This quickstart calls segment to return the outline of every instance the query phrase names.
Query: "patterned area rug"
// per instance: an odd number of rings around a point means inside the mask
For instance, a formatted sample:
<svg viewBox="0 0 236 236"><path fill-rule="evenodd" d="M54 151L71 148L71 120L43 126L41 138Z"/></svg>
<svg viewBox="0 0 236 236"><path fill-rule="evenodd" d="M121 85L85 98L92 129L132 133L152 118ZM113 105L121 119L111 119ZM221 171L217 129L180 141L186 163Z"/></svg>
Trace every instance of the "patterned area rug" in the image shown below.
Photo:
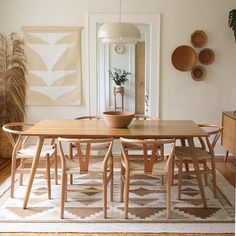
<svg viewBox="0 0 236 236"><path fill-rule="evenodd" d="M103 210L102 193L82 193L80 192L68 193L68 200L65 204L65 219L60 220L60 185L55 185L52 179L52 199L48 200L47 196L46 181L42 176L37 176L34 182L27 209L22 209L23 200L25 192L27 181L24 181L24 185L16 187L15 198L8 198L9 191L5 191L0 200L0 223L42 223L46 222L57 223L94 222L95 223L107 222L134 223L158 223L217 223L233 223L235 218L234 199L234 188L227 183L221 175L217 172L217 191L218 199L214 199L211 186L205 188L207 198L208 208L204 209L201 204L199 191L195 179L186 179L184 182L182 200L177 200L177 179L172 189L172 214L171 219L166 219L165 199L165 195L161 193L155 193L142 191L163 187L159 178L155 178L142 176L132 176L131 187L134 191L130 193L129 212L129 219L123 219L123 212L124 204L120 203L119 172L115 173L114 190L114 202L108 201L108 219L103 220ZM75 187L97 189L101 184L101 177L97 176L89 176L85 174L79 177L75 175L74 178Z"/></svg>

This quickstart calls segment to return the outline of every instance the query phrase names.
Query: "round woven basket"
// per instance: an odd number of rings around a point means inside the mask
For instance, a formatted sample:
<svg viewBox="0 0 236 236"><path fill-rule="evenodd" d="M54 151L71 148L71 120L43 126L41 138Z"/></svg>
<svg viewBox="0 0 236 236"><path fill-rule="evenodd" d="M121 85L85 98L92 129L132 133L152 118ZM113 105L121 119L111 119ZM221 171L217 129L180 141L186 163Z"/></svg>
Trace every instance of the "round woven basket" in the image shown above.
<svg viewBox="0 0 236 236"><path fill-rule="evenodd" d="M207 65L211 64L214 60L215 59L215 55L212 49L208 48L206 48L204 49L199 52L198 58L201 63L205 65Z"/></svg>
<svg viewBox="0 0 236 236"><path fill-rule="evenodd" d="M191 42L194 47L199 48L203 47L207 42L207 36L205 32L201 30L196 30L196 32L195 30L191 36Z"/></svg>
<svg viewBox="0 0 236 236"><path fill-rule="evenodd" d="M197 59L197 55L195 51L192 47L186 45L182 45L182 46L177 47L174 51L171 58L173 66L178 70L181 71L190 71L196 63Z"/></svg>
<svg viewBox="0 0 236 236"><path fill-rule="evenodd" d="M203 66L199 65L194 67L193 68L191 72L191 75L194 80L197 81L201 81L205 79L207 73L205 68Z"/></svg>

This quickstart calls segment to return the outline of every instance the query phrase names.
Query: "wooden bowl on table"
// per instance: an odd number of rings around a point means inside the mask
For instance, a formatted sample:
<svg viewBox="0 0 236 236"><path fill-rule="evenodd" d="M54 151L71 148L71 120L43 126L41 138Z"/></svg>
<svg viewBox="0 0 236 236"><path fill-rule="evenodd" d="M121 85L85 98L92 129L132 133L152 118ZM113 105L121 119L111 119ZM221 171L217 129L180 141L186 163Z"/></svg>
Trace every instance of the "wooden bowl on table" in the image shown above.
<svg viewBox="0 0 236 236"><path fill-rule="evenodd" d="M126 128L131 122L134 116L134 113L129 112L117 111L105 111L107 112L103 112L102 116L104 120L106 125L113 128Z"/></svg>

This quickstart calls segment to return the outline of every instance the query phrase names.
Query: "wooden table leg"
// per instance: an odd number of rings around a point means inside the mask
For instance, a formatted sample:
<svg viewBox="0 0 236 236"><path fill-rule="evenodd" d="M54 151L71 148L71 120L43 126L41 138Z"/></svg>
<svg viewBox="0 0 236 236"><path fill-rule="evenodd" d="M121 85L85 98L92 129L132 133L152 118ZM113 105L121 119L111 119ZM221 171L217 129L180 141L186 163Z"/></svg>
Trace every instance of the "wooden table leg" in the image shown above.
<svg viewBox="0 0 236 236"><path fill-rule="evenodd" d="M192 155L193 164L196 175L196 177L198 184L202 200L203 206L204 207L206 208L207 206L206 198L203 184L199 168L199 165L197 161L196 156L194 149L194 145L193 138L188 138L189 148L190 146L190 151Z"/></svg>
<svg viewBox="0 0 236 236"><path fill-rule="evenodd" d="M39 137L37 144L35 156L33 160L31 168L30 175L25 196L23 204L23 209L26 209L30 194L34 178L38 164L40 157L41 152L44 141L44 137Z"/></svg>

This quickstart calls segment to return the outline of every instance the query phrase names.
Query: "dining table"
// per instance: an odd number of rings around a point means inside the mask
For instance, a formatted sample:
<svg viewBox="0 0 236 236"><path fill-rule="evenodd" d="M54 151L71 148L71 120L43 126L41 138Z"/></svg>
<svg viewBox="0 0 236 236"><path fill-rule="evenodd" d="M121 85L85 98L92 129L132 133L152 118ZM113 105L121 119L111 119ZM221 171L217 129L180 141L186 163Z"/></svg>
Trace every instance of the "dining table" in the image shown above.
<svg viewBox="0 0 236 236"><path fill-rule="evenodd" d="M34 177L36 173L41 151L46 138L56 138L60 137L71 138L100 138L109 137L118 138L122 137L140 139L152 139L174 138L182 140L187 140L188 142L193 162L193 166L195 171L198 184L201 196L203 207L207 207L207 203L205 193L197 159L196 158L196 154L194 150L194 137L207 137L210 135L197 125L194 121L188 120L135 120L134 118L127 128L111 128L105 124L104 120L100 119L101 120L42 120L36 123L35 125L24 131L22 135L29 136L38 136L36 151L32 164L27 187L23 203L23 209L27 208Z"/></svg>

